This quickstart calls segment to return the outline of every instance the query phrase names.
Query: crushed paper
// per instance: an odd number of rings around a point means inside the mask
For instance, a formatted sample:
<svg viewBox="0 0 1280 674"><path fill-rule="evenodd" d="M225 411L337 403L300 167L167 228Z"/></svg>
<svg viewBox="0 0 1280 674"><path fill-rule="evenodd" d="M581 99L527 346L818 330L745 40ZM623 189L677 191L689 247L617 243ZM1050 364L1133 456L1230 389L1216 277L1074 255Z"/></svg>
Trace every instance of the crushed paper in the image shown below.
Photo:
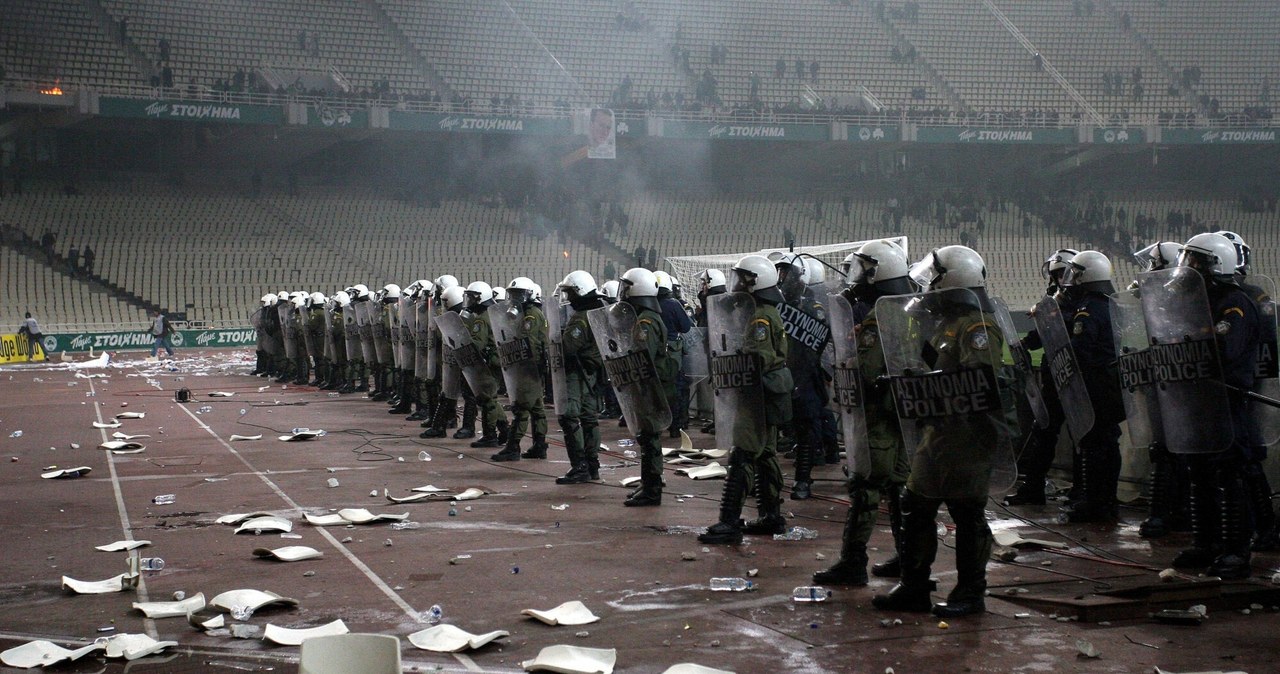
<svg viewBox="0 0 1280 674"><path fill-rule="evenodd" d="M200 592L194 596L180 601L160 602L133 602L132 607L143 612L149 618L154 619L176 617L184 617L189 614L202 609L206 606L205 596Z"/></svg>
<svg viewBox="0 0 1280 674"><path fill-rule="evenodd" d="M92 471L92 468L87 466L80 466L75 468L52 470L41 474L42 479L61 479L78 478Z"/></svg>
<svg viewBox="0 0 1280 674"><path fill-rule="evenodd" d="M276 531L286 533L291 531L293 526L292 522L284 518L273 516L261 516L244 521L235 531L236 534L247 531L257 534L264 532L272 532Z"/></svg>
<svg viewBox="0 0 1280 674"><path fill-rule="evenodd" d="M229 438L230 441L248 441L259 440L263 437L262 434L250 435L246 435L232 434Z"/></svg>
<svg viewBox="0 0 1280 674"><path fill-rule="evenodd" d="M694 480L721 478L727 476L727 471L724 466L718 463L712 463L707 465L694 468L682 468L675 471L678 474L682 474Z"/></svg>
<svg viewBox="0 0 1280 674"><path fill-rule="evenodd" d="M521 663L525 671L550 671L565 674L612 674L618 652L614 649L597 649L563 645L544 646L535 658Z"/></svg>
<svg viewBox="0 0 1280 674"><path fill-rule="evenodd" d="M261 548L254 549L252 553L255 557L264 558L273 558L280 561L287 562L300 561L322 557L323 553L313 548L306 546L287 546L275 549Z"/></svg>
<svg viewBox="0 0 1280 674"><path fill-rule="evenodd" d="M545 611L533 609L524 609L521 614L535 618L549 625L557 625L568 626L589 624L598 621L599 617L594 615L582 602L576 600L563 603L555 608Z"/></svg>
<svg viewBox="0 0 1280 674"><path fill-rule="evenodd" d="M338 619L330 623L313 628L295 629L280 627L270 623L265 626L263 639L277 644L289 646L297 646L307 639L318 637L346 634L350 631L342 620Z"/></svg>
<svg viewBox="0 0 1280 674"><path fill-rule="evenodd" d="M45 640L35 640L0 652L0 662L10 667L25 668L45 667L64 662L74 661L87 654L105 648L105 644L93 643L74 650L67 649Z"/></svg>
<svg viewBox="0 0 1280 674"><path fill-rule="evenodd" d="M129 551L152 544L150 540L122 540L108 544L99 546L95 546L95 549L107 552Z"/></svg>
<svg viewBox="0 0 1280 674"><path fill-rule="evenodd" d="M467 650L477 649L497 639L509 636L509 632L501 630L478 634L469 633L455 626L447 624L441 624L411 634L407 637L411 644L420 649L434 652L451 653Z"/></svg>

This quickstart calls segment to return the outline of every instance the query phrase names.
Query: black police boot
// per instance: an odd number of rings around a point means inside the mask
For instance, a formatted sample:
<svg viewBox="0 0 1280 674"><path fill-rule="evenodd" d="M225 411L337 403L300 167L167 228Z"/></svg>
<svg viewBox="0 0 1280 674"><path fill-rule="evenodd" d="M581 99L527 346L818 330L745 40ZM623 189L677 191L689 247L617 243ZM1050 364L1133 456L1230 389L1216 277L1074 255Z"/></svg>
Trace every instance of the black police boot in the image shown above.
<svg viewBox="0 0 1280 674"><path fill-rule="evenodd" d="M1045 480L1038 478L1031 478L1023 481L1015 493L1008 496L1004 499L1004 503L1009 506L1028 505L1046 505Z"/></svg>
<svg viewBox="0 0 1280 674"><path fill-rule="evenodd" d="M641 461L641 488L630 496L623 502L625 507L648 507L661 505L663 485L661 464L655 470L648 467L649 462Z"/></svg>
<svg viewBox="0 0 1280 674"><path fill-rule="evenodd" d="M477 412L477 408L474 401L468 401L464 399L462 418L457 431L454 432L453 438L458 439L467 439L475 437L475 427ZM445 428L449 427L447 422ZM446 415L446 422L449 416Z"/></svg>
<svg viewBox="0 0 1280 674"><path fill-rule="evenodd" d="M545 436L533 435L532 439L533 443L528 450L524 452L521 456L526 459L546 459L548 447Z"/></svg>
<svg viewBox="0 0 1280 674"><path fill-rule="evenodd" d="M508 421L504 418L496 421L496 436L499 443L506 443L509 437L510 425Z"/></svg>
<svg viewBox="0 0 1280 674"><path fill-rule="evenodd" d="M557 485L579 484L591 481L590 475L584 450L577 445L570 432L566 432L566 452L570 462L571 468L569 472L555 480ZM564 421L566 418L562 417L562 427L566 426Z"/></svg>
<svg viewBox="0 0 1280 674"><path fill-rule="evenodd" d="M1170 533L1169 520L1173 506L1174 481L1176 476L1173 458L1161 445L1154 444L1148 449L1151 464L1149 516L1139 525L1139 536L1146 538L1160 538Z"/></svg>
<svg viewBox="0 0 1280 674"><path fill-rule="evenodd" d="M1246 465L1244 477L1254 523L1254 537L1251 549L1257 552L1274 551L1280 549L1280 535L1277 531L1277 522L1272 497L1273 492L1261 464L1255 462Z"/></svg>
<svg viewBox="0 0 1280 674"><path fill-rule="evenodd" d="M359 392L363 393L369 391L368 377L369 373L369 369L368 364L362 362L359 369L358 381L353 388L353 392Z"/></svg>
<svg viewBox="0 0 1280 674"><path fill-rule="evenodd" d="M259 349L255 351L255 368L248 374L251 376L255 376L263 372L264 356L265 352Z"/></svg>
<svg viewBox="0 0 1280 674"><path fill-rule="evenodd" d="M1182 551L1175 556L1170 565L1176 568L1203 568L1209 566L1217 556L1218 529L1220 522L1215 501L1215 491L1212 476L1200 474L1202 470L1193 473L1189 491L1190 504L1190 517L1192 532L1192 547Z"/></svg>
<svg viewBox="0 0 1280 674"><path fill-rule="evenodd" d="M438 400L429 428L421 433L419 437L426 438L441 438L446 435L445 424L445 415L456 415L456 401L441 396Z"/></svg>
<svg viewBox="0 0 1280 674"><path fill-rule="evenodd" d="M402 382L401 371L393 366L388 366L387 385L388 396L386 400L388 405L393 407L399 405L402 394Z"/></svg>
<svg viewBox="0 0 1280 674"><path fill-rule="evenodd" d="M897 584L886 594L873 596L871 603L876 608L882 610L923 613L929 613L933 607L928 584L909 584L904 581Z"/></svg>
<svg viewBox="0 0 1280 674"><path fill-rule="evenodd" d="M886 594L873 596L872 605L877 609L912 612L928 612L932 609L930 571L929 563L937 552L936 519L911 494L903 494L901 502L901 532L902 544L900 550L901 581Z"/></svg>
<svg viewBox="0 0 1280 674"><path fill-rule="evenodd" d="M391 395L388 390L387 371L386 366L380 364L372 367L373 383L373 390L368 397L369 400L381 401L386 399Z"/></svg>
<svg viewBox="0 0 1280 674"><path fill-rule="evenodd" d="M957 583L945 603L936 605L933 609L934 615L942 619L951 619L985 612L986 570L992 547L992 537L985 521L984 504L966 506L961 509L952 509L953 519L957 519L955 555Z"/></svg>
<svg viewBox="0 0 1280 674"><path fill-rule="evenodd" d="M892 578L897 578L901 576L901 557L903 541L901 528L902 524L902 512L901 508L902 490L901 485L889 485L886 491L888 505L890 526L894 545L894 552L889 559L871 566L871 574L877 577Z"/></svg>
<svg viewBox="0 0 1280 674"><path fill-rule="evenodd" d="M306 356L299 356L295 365L296 377L292 383L299 386L304 386L309 385L310 377L310 365Z"/></svg>
<svg viewBox="0 0 1280 674"><path fill-rule="evenodd" d="M1251 558L1250 545L1251 535L1248 518L1248 502L1244 484L1239 473L1232 469L1224 469L1219 472L1219 497L1221 505L1221 546L1222 554L1216 557L1206 571L1206 575L1219 577L1225 580L1242 580L1251 577Z"/></svg>
<svg viewBox="0 0 1280 674"><path fill-rule="evenodd" d="M792 487L790 500L805 500L810 498L812 485L811 470L817 449L805 442L796 445L795 474L795 481Z"/></svg>
<svg viewBox="0 0 1280 674"><path fill-rule="evenodd" d="M741 450L736 448L732 450L723 488L718 522L698 537L699 542L710 544L739 544L744 540L740 516L746 496L748 480L745 463L746 459Z"/></svg>
<svg viewBox="0 0 1280 674"><path fill-rule="evenodd" d="M600 480L600 465L598 455L594 453L587 455L586 461L588 474L591 481L596 481Z"/></svg>
<svg viewBox="0 0 1280 674"><path fill-rule="evenodd" d="M861 499L855 494L851 499L854 504L848 510L844 527L839 560L829 568L813 573L813 582L822 585L853 586L866 586L869 581L867 571L868 557L865 542L856 541Z"/></svg>
<svg viewBox="0 0 1280 674"><path fill-rule="evenodd" d="M415 410L405 419L409 421L422 421L431 418L433 411L431 403L429 390L425 381L415 378L413 382L414 404Z"/></svg>
<svg viewBox="0 0 1280 674"><path fill-rule="evenodd" d="M749 535L772 535L784 533L786 529L786 521L781 512L783 478L776 462L762 463L756 464L755 475L755 495L757 506L757 518L745 523L742 531Z"/></svg>
<svg viewBox="0 0 1280 674"><path fill-rule="evenodd" d="M1088 448L1076 454L1076 460L1080 468L1080 474L1083 485L1083 500L1066 508L1062 519L1067 523L1090 523L1114 521L1116 517L1115 488L1108 479L1108 458L1102 455L1102 450L1095 448Z"/></svg>
<svg viewBox="0 0 1280 674"><path fill-rule="evenodd" d="M503 442L499 440L499 438L495 430L492 426L485 426L482 421L482 434L480 438L471 443L471 447L476 448L486 448L499 447L503 446ZM464 429L460 429L457 433L462 433ZM518 446L517 448L517 459L518 457Z"/></svg>
<svg viewBox="0 0 1280 674"><path fill-rule="evenodd" d="M500 462L517 461L521 459L520 443L520 439L514 437L509 439L501 451L491 456L491 461ZM473 443L474 447L478 443Z"/></svg>
<svg viewBox="0 0 1280 674"><path fill-rule="evenodd" d="M412 405L414 398L411 378L405 376L405 371L398 371L397 395L394 399L395 403L388 411L389 414L406 414L412 411Z"/></svg>

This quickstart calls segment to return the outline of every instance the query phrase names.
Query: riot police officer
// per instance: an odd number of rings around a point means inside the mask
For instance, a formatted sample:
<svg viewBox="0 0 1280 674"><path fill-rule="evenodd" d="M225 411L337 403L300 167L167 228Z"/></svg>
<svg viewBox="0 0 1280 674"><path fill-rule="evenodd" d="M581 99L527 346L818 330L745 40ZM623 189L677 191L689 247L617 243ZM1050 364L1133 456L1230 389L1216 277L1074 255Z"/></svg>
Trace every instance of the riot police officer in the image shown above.
<svg viewBox="0 0 1280 674"><path fill-rule="evenodd" d="M851 345L857 360L864 428L863 436L846 441L850 470L846 486L850 501L842 537L840 557L832 567L813 574L814 583L859 586L867 584L867 544L872 534L882 497L887 499L895 552L890 560L872 567L877 576L899 576L901 540L901 491L906 482L909 464L890 390L883 382L885 362L873 305L880 297L906 294L914 291L908 276L907 257L901 247L889 240L870 241L845 258L844 268L849 284L831 309L833 330L836 325L835 314L842 311L840 325L853 328L843 334L832 331L832 340ZM856 425L846 420L846 438Z"/></svg>
<svg viewBox="0 0 1280 674"><path fill-rule="evenodd" d="M558 420L564 434L566 449L571 468L569 472L555 480L557 484L577 484L599 479L599 453L600 439L597 416L600 402L595 390L604 367L586 313L604 306L593 278L587 271L578 270L568 274L558 287L561 303L554 304L548 310L558 318L550 329L555 333L563 309L568 308L570 312L558 333L549 335L551 348L550 361ZM558 378L557 371L563 372L563 379Z"/></svg>
<svg viewBox="0 0 1280 674"><path fill-rule="evenodd" d="M952 245L933 251L911 269L912 280L929 292L922 295L879 299L876 310L890 374L905 382L895 394L905 439L909 423L916 442L903 503L901 580L889 593L872 598L875 608L919 612L931 611L930 571L937 552L936 520L938 508L945 503L956 526L956 559L957 581L946 602L932 607L933 614L944 619L985 612L986 568L993 540L984 513L992 473L1003 459L1013 464L1006 413L999 405L995 372L1003 350L1003 334L988 312L992 309L985 289L986 269L981 257L969 247ZM925 411L907 407L905 397L916 389L907 385L917 371L895 371L902 350L913 351L911 362L920 361L934 377L947 377L954 386L920 387L917 402L926 402ZM947 390L970 390L963 407L951 404ZM961 389L960 381L973 389ZM890 348L896 356L890 363Z"/></svg>
<svg viewBox="0 0 1280 674"><path fill-rule="evenodd" d="M488 314L495 338L496 347L512 406L512 421L502 450L491 457L494 462L513 461L521 459L545 459L547 450L546 435L547 426L543 396L544 388L540 363L546 348L547 322L543 313L534 303L535 284L528 277L517 277L507 286L507 300L499 304ZM527 430L531 430L533 445L522 455L519 445Z"/></svg>
<svg viewBox="0 0 1280 674"><path fill-rule="evenodd" d="M716 544L740 544L744 534L765 535L785 532L786 522L780 510L783 479L777 456L778 426L791 420L791 393L795 383L787 366L788 344L777 306L785 301L778 287L778 270L771 261L760 255L747 255L734 264L732 292L713 298L709 313L713 381L717 389L717 444L730 448L728 471L723 491L718 522L698 537L700 542ZM758 518L744 525L739 518L748 490L749 472L754 473Z"/></svg>
<svg viewBox="0 0 1280 674"><path fill-rule="evenodd" d="M779 277L778 286L785 300L778 308L788 342L787 365L793 377L791 437L795 440L795 478L791 493L793 501L810 498L812 481L811 472L813 466L824 458L822 434L822 419L828 400L825 377L821 368L822 353L828 345L830 329L824 304L826 298L817 298L808 292L808 266L822 263L789 252L774 262Z"/></svg>
<svg viewBox="0 0 1280 674"><path fill-rule="evenodd" d="M255 329L255 366L249 375L254 376L264 375L272 370L272 359L275 349L273 342L277 339L272 332L272 322L270 317L275 314L274 306L277 301L275 294L270 293L263 296L260 300L260 307L255 310L251 317L251 324Z"/></svg>
<svg viewBox="0 0 1280 674"><path fill-rule="evenodd" d="M434 348L439 349L439 395L429 427L419 435L423 438L437 438L444 437L451 422L456 422L458 396L464 397L463 421L454 435L454 439L467 439L473 437L476 412L475 400L469 391L451 349L444 344L436 327L433 331ZM437 321L444 313L461 314L466 300L464 289L454 281L454 285L444 285L437 279L438 294L435 303L440 309L436 317Z"/></svg>
<svg viewBox="0 0 1280 674"><path fill-rule="evenodd" d="M666 342L670 358L677 364L677 370L675 375L676 389L670 405L672 413L672 421L668 430L670 438L680 437L680 431L687 427L688 419L688 387L682 365L683 341L692 326L692 322L681 303L674 295L675 284L672 275L660 270L654 272L658 287L658 299L661 317L666 330Z"/></svg>
<svg viewBox="0 0 1280 674"><path fill-rule="evenodd" d="M666 407L666 424L670 423L670 401L675 395L675 380L677 365L666 347L667 328L661 319L657 280L652 271L637 267L627 270L620 279L618 290L620 302L625 302L635 310L636 318L632 332L632 341L647 352L654 366ZM630 507L660 506L663 488L663 467L659 430L647 424L641 428L632 428L641 451L641 486L624 501L624 505Z"/></svg>
<svg viewBox="0 0 1280 674"><path fill-rule="evenodd" d="M468 285L465 292L466 308L460 315L491 377L498 377L498 365L496 348L487 312L494 304L494 292L490 285L479 280ZM482 430L482 437L470 443L472 447L478 448L502 446L506 440L508 427L505 415L488 388L471 386L480 418Z"/></svg>
<svg viewBox="0 0 1280 674"><path fill-rule="evenodd" d="M710 268L698 274L699 288L697 296L697 307L694 313L694 322L697 327L703 329L703 339L705 339L707 324L707 298L726 293L726 282L724 273L718 269ZM715 428L713 407L711 400L712 393L709 378L697 383L693 388L693 397L698 411L707 421L699 430L704 433L714 434Z"/></svg>

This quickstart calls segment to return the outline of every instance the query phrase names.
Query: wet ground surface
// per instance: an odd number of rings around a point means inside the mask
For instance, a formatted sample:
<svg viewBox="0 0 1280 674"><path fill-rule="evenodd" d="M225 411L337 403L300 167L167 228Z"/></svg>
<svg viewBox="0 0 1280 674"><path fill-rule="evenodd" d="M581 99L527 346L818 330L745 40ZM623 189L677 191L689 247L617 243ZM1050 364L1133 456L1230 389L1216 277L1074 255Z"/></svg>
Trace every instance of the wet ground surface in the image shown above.
<svg viewBox="0 0 1280 674"><path fill-rule="evenodd" d="M552 480L569 469L553 420L550 459L496 464L462 440L420 440L419 427L358 394L340 396L248 376L250 353L185 351L170 364L125 354L106 368L73 369L66 363L0 367L0 527L6 558L0 573L0 649L43 638L71 648L110 634L141 633L179 642L176 648L126 664L92 655L55 669L67 672L185 672L296 671L298 648L198 631L181 618L147 619L130 604L248 587L299 600L297 608L264 608L244 623L299 628L343 620L352 631L399 635L406 671L511 672L552 644L617 649L617 672L659 672L681 661L740 672L1126 672L1223 670L1276 672L1274 635L1280 626L1269 580L1280 560L1275 554L1255 556L1255 582L1228 586L1190 577L1176 581L1186 597L1207 596L1211 609L1199 627L1156 623L1130 601L1098 596L1103 591L1143 594L1187 538L1181 535L1153 543L1137 537L1138 510L1125 510L1121 527L1053 524L1056 508L989 508L993 528L1068 544L1066 551L1022 550L1014 563L991 561L988 614L942 625L925 615L880 613L869 606L871 596L892 586L880 578L865 588L837 588L826 603L794 604L790 592L837 558L845 504L839 466L820 467L814 499L784 505L791 523L818 531L817 539L786 542L751 537L743 546L702 546L695 535L717 517L720 481L693 481L668 470L661 508L624 509L620 479L640 472L618 441L628 436L610 420L600 426L611 451L602 458L602 483L558 487ZM419 615L438 603L446 621L473 633L507 629L512 636L457 656L418 650L402 638L428 626ZM164 570L143 573L137 588L117 593L80 596L62 588L61 577L98 581L126 571L129 553L96 551L93 547L128 538L152 541L134 555L164 558ZM291 520L294 536L240 534L214 520L223 514L268 511ZM404 515L415 525L312 526L302 518L345 508ZM581 600L601 621L578 627L552 627L522 616L521 609L549 609L570 600ZM484 498L458 503L452 516L448 500L397 504L386 499L428 484L455 490L484 488ZM292 563L258 560L253 548L310 545L324 557ZM150 435L142 453L116 455L96 447L116 432ZM752 575L758 589L744 593L710 592L710 577ZM935 568L941 601L954 582L947 532ZM1078 614L1066 605L1119 611L1105 622L1059 621ZM296 427L323 428L328 435L309 442L285 443L276 438ZM53 466L93 468L77 479L40 479ZM883 515L871 559L882 560L892 545ZM122 412L146 413L112 430L92 427ZM1079 656L1078 641L1090 642L1102 655L1094 660ZM693 432L694 447L713 447L712 437ZM191 389L193 402L175 403L178 388ZM173 504L156 505L152 497L173 493ZM260 441L231 441L231 436L260 434Z"/></svg>

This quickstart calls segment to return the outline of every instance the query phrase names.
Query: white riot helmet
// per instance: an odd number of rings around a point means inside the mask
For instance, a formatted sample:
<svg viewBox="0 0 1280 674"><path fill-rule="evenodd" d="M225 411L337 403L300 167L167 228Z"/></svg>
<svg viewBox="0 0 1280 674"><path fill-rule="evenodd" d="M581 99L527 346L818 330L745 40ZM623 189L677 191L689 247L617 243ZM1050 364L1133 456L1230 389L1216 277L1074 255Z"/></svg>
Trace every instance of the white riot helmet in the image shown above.
<svg viewBox="0 0 1280 674"><path fill-rule="evenodd" d="M450 287L460 286L460 283L457 278L451 275L446 274L435 278L434 285L442 291Z"/></svg>
<svg viewBox="0 0 1280 674"><path fill-rule="evenodd" d="M705 270L698 275L702 292L714 291L717 287L723 292L726 287L726 279L724 273L718 269L711 268Z"/></svg>
<svg viewBox="0 0 1280 674"><path fill-rule="evenodd" d="M767 257L752 254L740 258L733 267L734 278L729 289L734 292L743 291L752 293L772 288L776 288L778 280L778 273L775 265Z"/></svg>
<svg viewBox="0 0 1280 674"><path fill-rule="evenodd" d="M319 292L312 292L309 296L308 307L321 307L326 303L326 298L324 294Z"/></svg>
<svg viewBox="0 0 1280 674"><path fill-rule="evenodd" d="M627 270L621 277L618 290L618 298L622 300L639 297L657 297L659 289L656 274L646 269L638 267Z"/></svg>
<svg viewBox="0 0 1280 674"><path fill-rule="evenodd" d="M527 277L521 276L513 279L507 286L507 296L512 304L521 304L531 301L537 286L532 280Z"/></svg>
<svg viewBox="0 0 1280 674"><path fill-rule="evenodd" d="M806 270L808 261L804 259L799 255L794 253L785 253L773 261L778 278L777 282L783 295L789 302L797 302L802 296L807 283Z"/></svg>
<svg viewBox="0 0 1280 674"><path fill-rule="evenodd" d="M1242 276L1247 276L1251 260L1251 249L1245 242L1241 236L1233 232L1223 230L1218 233L1234 243L1237 249L1237 255L1239 263L1235 272Z"/></svg>
<svg viewBox="0 0 1280 674"><path fill-rule="evenodd" d="M309 297L303 293L296 293L290 300L290 302L295 309L304 309L309 301Z"/></svg>
<svg viewBox="0 0 1280 674"><path fill-rule="evenodd" d="M825 284L826 280L826 264L816 260L810 260L806 267L806 285L812 287Z"/></svg>
<svg viewBox="0 0 1280 674"><path fill-rule="evenodd" d="M666 271L658 270L653 273L658 289L659 297L669 295L673 292L674 286L671 276Z"/></svg>
<svg viewBox="0 0 1280 674"><path fill-rule="evenodd" d="M849 285L855 288L873 288L885 294L903 294L911 292L906 253L897 243L887 240L877 240L866 243L855 252L848 255L842 264L846 274Z"/></svg>
<svg viewBox="0 0 1280 674"><path fill-rule="evenodd" d="M505 288L498 286L500 287L493 287L492 290L493 294L493 298L495 302L504 302L507 298L507 292Z"/></svg>
<svg viewBox="0 0 1280 674"><path fill-rule="evenodd" d="M338 291L331 299L336 306L344 308L350 305L351 299L349 294L345 291Z"/></svg>
<svg viewBox="0 0 1280 674"><path fill-rule="evenodd" d="M384 286L380 294L381 298L384 303L391 303L400 299L401 293L401 288L397 284L391 283Z"/></svg>
<svg viewBox="0 0 1280 674"><path fill-rule="evenodd" d="M486 306L493 303L494 299L494 290L488 283L481 281L477 281L468 285L465 291L467 308L482 306Z"/></svg>
<svg viewBox="0 0 1280 674"><path fill-rule="evenodd" d="M1220 233L1204 233L1193 236L1182 247L1177 266L1190 267L1204 276L1227 282L1232 282L1237 269L1241 264L1236 244Z"/></svg>
<svg viewBox="0 0 1280 674"><path fill-rule="evenodd" d="M967 246L952 245L933 250L911 268L909 275L921 288L927 291L955 288L968 288L972 289L985 288L986 270L984 261L977 252Z"/></svg>
<svg viewBox="0 0 1280 674"><path fill-rule="evenodd" d="M1061 280L1061 275L1067 270L1071 261L1079 252L1073 249L1065 248L1056 251L1052 254L1042 263L1041 272L1042 277L1052 283L1056 283Z"/></svg>
<svg viewBox="0 0 1280 674"><path fill-rule="evenodd" d="M356 284L352 288L361 296L367 295L371 292L365 284ZM350 293L350 289L348 292Z"/></svg>
<svg viewBox="0 0 1280 674"><path fill-rule="evenodd" d="M541 306L543 301L543 292L541 286L535 282L530 297L530 302L538 306Z"/></svg>
<svg viewBox="0 0 1280 674"><path fill-rule="evenodd" d="M1135 262L1146 271L1158 271L1177 265L1182 246L1175 242L1161 241L1149 245L1137 251L1133 255Z"/></svg>
<svg viewBox="0 0 1280 674"><path fill-rule="evenodd" d="M618 299L620 287L620 282L617 280L609 280L602 285L600 289L601 294L610 301L616 302Z"/></svg>
<svg viewBox="0 0 1280 674"><path fill-rule="evenodd" d="M277 295L268 293L270 294L263 295L260 301L263 307L269 307L273 306L277 303L278 299Z"/></svg>
<svg viewBox="0 0 1280 674"><path fill-rule="evenodd" d="M599 291L592 274L582 270L577 270L568 274L558 286L563 303L572 303L573 299L588 298Z"/></svg>
<svg viewBox="0 0 1280 674"><path fill-rule="evenodd" d="M1062 287L1086 287L1090 284L1097 283L1103 283L1110 284L1112 277L1112 266L1108 257L1099 251L1086 250L1075 255L1070 262L1067 270L1063 273L1061 283Z"/></svg>
<svg viewBox="0 0 1280 674"><path fill-rule="evenodd" d="M466 297L466 291L459 285L453 285L445 288L441 293L441 301L446 311L457 311L461 309Z"/></svg>

